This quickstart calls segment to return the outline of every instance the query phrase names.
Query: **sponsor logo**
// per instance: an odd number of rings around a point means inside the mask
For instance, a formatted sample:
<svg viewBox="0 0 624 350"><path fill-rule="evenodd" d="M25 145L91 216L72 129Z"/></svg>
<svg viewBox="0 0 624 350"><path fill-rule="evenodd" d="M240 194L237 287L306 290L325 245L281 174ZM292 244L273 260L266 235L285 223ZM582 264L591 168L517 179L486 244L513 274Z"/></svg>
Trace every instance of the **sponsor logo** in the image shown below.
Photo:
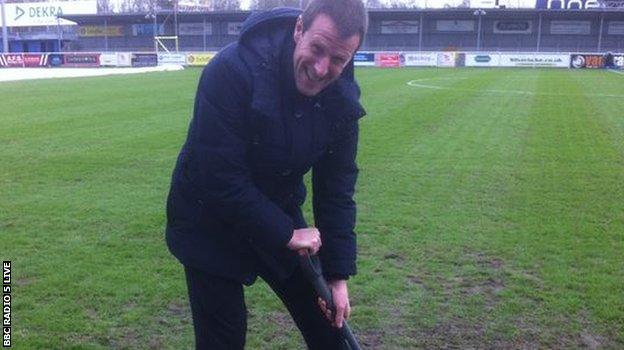
<svg viewBox="0 0 624 350"><path fill-rule="evenodd" d="M536 8L541 9L581 9L600 8L601 6L599 1L595 0L537 0Z"/></svg>
<svg viewBox="0 0 624 350"><path fill-rule="evenodd" d="M188 65L199 66L203 66L207 64L214 56L214 54L208 53L191 53L187 55L187 63Z"/></svg>
<svg viewBox="0 0 624 350"><path fill-rule="evenodd" d="M22 17L25 13L25 11L21 8L18 6L16 6L16 18L15 16L14 20L17 20Z"/></svg>
<svg viewBox="0 0 624 350"><path fill-rule="evenodd" d="M570 64L572 68L591 68L589 69L604 68L605 66L605 57L601 55L590 55L584 54L586 55L572 55Z"/></svg>
<svg viewBox="0 0 624 350"><path fill-rule="evenodd" d="M482 63L487 63L491 61L491 57L488 55L479 55L474 58L475 62Z"/></svg>
<svg viewBox="0 0 624 350"><path fill-rule="evenodd" d="M354 61L365 62L374 61L374 54L370 53L356 53L354 56Z"/></svg>
<svg viewBox="0 0 624 350"><path fill-rule="evenodd" d="M584 56L580 55L576 55L572 57L571 64L573 68L581 68L585 67L585 60Z"/></svg>

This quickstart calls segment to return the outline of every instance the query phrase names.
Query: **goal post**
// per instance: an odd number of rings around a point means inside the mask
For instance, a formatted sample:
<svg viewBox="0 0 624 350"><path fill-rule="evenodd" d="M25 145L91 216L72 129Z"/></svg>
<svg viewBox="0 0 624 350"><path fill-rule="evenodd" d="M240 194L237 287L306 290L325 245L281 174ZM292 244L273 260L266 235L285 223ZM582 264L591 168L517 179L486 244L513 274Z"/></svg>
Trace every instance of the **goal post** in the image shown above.
<svg viewBox="0 0 624 350"><path fill-rule="evenodd" d="M179 47L178 36L154 36L154 42L155 52L163 51L168 53L173 51L178 53Z"/></svg>

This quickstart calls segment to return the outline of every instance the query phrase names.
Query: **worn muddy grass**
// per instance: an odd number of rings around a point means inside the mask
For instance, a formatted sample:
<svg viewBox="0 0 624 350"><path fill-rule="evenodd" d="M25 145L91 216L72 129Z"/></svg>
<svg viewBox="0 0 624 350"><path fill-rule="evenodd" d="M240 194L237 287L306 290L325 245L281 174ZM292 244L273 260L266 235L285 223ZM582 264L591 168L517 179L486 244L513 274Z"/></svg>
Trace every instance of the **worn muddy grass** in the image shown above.
<svg viewBox="0 0 624 350"><path fill-rule="evenodd" d="M358 189L359 274L350 283L354 311L351 323L365 349L448 348L624 348L624 116L624 76L603 71L427 69L358 70L368 115L362 120L359 161L361 173ZM193 347L193 335L182 269L168 253L163 241L164 203L174 159L184 139L199 70L141 75L0 83L0 107L0 255L13 261L13 342L17 349L64 348L177 349ZM249 318L248 348L301 348L302 341L280 301L260 282L246 290Z"/></svg>

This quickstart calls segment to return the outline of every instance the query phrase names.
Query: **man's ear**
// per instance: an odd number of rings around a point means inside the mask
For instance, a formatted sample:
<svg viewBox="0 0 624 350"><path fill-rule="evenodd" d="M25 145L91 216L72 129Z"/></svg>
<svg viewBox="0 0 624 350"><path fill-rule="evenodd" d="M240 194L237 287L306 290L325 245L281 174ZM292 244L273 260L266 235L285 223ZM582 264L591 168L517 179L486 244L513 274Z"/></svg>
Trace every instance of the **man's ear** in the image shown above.
<svg viewBox="0 0 624 350"><path fill-rule="evenodd" d="M303 26L302 17L300 16L298 16L293 35L293 40L294 38L295 43L299 43L300 39L301 40L303 33Z"/></svg>

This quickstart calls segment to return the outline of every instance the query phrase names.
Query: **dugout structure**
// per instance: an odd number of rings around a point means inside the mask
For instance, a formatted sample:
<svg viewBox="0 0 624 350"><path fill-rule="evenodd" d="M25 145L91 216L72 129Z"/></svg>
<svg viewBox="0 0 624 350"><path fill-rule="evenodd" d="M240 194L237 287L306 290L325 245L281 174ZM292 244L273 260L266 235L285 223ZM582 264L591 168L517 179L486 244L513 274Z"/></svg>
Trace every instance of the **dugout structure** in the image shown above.
<svg viewBox="0 0 624 350"><path fill-rule="evenodd" d="M369 31L361 49L371 51L395 50L416 51L478 51L551 52L624 52L624 11L620 8L581 9L567 10L532 9L485 9L478 13L475 9L464 8L460 9L426 9L422 10L384 9L369 10L370 24ZM171 13L158 13L155 20L147 14L101 15L79 15L62 17L79 23L73 35L65 34L66 38L71 37L70 49L76 51L87 51L102 50L107 51L154 50L154 31L159 36L171 36L178 33L180 51L215 51L237 39L241 24L250 15L249 11L226 11L228 12L179 13L177 32L172 21L164 21Z"/></svg>

